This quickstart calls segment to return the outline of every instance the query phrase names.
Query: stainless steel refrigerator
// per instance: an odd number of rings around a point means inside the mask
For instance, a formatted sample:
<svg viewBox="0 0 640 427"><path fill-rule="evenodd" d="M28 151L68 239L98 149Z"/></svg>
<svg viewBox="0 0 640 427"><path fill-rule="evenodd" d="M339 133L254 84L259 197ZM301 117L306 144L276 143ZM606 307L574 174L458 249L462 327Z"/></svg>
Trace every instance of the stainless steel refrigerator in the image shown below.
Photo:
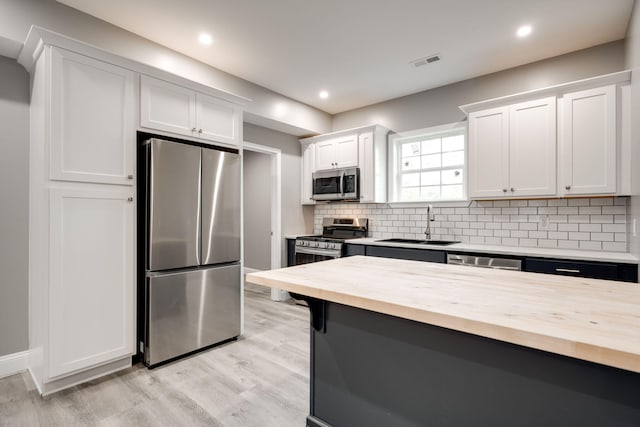
<svg viewBox="0 0 640 427"><path fill-rule="evenodd" d="M235 338L240 334L241 299L240 252L240 159L238 153L213 149L158 139L150 139L144 142L146 203L145 222L145 257L146 269L144 289L145 316L142 348L145 365L152 366L218 343Z"/></svg>

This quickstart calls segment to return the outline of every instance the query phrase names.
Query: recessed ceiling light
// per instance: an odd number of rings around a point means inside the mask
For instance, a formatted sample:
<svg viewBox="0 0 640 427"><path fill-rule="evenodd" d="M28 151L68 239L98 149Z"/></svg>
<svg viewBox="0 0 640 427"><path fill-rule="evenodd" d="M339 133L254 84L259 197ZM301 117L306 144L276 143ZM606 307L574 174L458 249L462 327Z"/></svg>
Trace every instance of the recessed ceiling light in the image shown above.
<svg viewBox="0 0 640 427"><path fill-rule="evenodd" d="M522 38L528 36L532 31L532 27L529 25L524 25L520 27L519 27L516 34L517 34L518 37Z"/></svg>
<svg viewBox="0 0 640 427"><path fill-rule="evenodd" d="M319 97L323 99L325 99L329 97L329 93L325 90L323 90L319 92Z"/></svg>
<svg viewBox="0 0 640 427"><path fill-rule="evenodd" d="M200 33L198 37L198 41L202 44L205 45L211 45L213 40L211 35L207 33Z"/></svg>

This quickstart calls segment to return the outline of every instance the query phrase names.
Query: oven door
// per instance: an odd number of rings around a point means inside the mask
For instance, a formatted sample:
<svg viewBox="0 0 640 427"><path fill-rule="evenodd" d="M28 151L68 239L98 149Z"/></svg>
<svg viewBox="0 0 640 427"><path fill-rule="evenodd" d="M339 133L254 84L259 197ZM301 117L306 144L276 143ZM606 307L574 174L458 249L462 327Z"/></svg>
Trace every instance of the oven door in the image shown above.
<svg viewBox="0 0 640 427"><path fill-rule="evenodd" d="M342 255L339 251L330 250L326 250L315 248L311 249L302 247L296 247L295 254L295 265L299 265L316 262L338 258Z"/></svg>

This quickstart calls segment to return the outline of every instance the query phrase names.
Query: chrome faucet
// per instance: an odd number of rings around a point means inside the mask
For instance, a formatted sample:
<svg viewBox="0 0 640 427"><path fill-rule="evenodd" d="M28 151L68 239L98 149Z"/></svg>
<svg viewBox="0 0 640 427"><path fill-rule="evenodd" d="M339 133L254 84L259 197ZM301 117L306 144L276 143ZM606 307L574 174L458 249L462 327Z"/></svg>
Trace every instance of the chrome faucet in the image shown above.
<svg viewBox="0 0 640 427"><path fill-rule="evenodd" d="M427 216L428 218L426 228L424 232L426 241L427 240L431 240L431 222L435 220L432 204L431 206L430 203L427 207Z"/></svg>

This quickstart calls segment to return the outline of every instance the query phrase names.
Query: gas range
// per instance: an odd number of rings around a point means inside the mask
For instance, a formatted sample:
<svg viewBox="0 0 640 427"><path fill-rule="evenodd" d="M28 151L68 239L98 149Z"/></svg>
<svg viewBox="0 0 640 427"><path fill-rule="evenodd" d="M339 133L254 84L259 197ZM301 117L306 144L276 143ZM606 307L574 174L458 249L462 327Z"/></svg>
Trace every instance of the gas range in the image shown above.
<svg viewBox="0 0 640 427"><path fill-rule="evenodd" d="M350 239L366 237L368 226L368 220L363 218L323 218L323 231L322 235L301 236L296 239L296 247L295 251L296 265L336 258L341 257L343 253L344 241Z"/></svg>

